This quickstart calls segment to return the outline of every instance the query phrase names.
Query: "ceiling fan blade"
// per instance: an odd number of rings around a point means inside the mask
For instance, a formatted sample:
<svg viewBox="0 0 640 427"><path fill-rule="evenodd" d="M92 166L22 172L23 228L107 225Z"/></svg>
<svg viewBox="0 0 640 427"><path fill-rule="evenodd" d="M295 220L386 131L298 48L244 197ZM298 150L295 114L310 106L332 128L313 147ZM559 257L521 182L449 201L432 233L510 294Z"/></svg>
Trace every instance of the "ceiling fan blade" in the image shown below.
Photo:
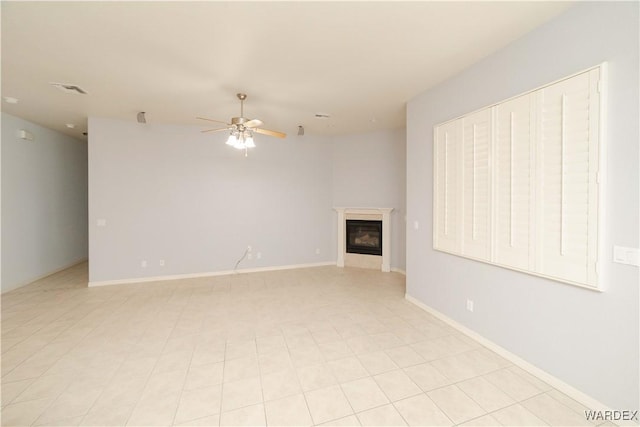
<svg viewBox="0 0 640 427"><path fill-rule="evenodd" d="M196 119L208 121L213 122L220 123L228 125L230 125L229 123L222 121L211 119L200 117L196 117Z"/></svg>
<svg viewBox="0 0 640 427"><path fill-rule="evenodd" d="M264 129L262 129L256 128L252 130L258 133L281 138L285 138L286 134L281 132Z"/></svg>
<svg viewBox="0 0 640 427"><path fill-rule="evenodd" d="M253 119L243 123L245 127L252 128L254 128L259 126L263 124L263 123L261 120L257 119Z"/></svg>
<svg viewBox="0 0 640 427"><path fill-rule="evenodd" d="M200 131L203 133L211 132L226 131L230 130L230 128L220 128L216 129L211 129Z"/></svg>

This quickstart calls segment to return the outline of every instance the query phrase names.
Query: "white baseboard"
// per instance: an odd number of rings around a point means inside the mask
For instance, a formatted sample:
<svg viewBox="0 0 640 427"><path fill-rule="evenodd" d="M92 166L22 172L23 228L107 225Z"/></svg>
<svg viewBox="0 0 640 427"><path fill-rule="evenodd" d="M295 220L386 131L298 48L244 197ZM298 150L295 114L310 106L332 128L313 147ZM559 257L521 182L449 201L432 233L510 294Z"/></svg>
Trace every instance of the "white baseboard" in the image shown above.
<svg viewBox="0 0 640 427"><path fill-rule="evenodd" d="M476 332L468 328L440 312L421 302L412 296L405 294L405 299L453 327L514 364L533 375L575 400L592 410L610 410L607 406L554 376L539 368L516 355Z"/></svg>
<svg viewBox="0 0 640 427"><path fill-rule="evenodd" d="M402 269L396 268L395 267L390 269L392 270L390 271L395 272L401 274L405 276L406 276L406 271Z"/></svg>
<svg viewBox="0 0 640 427"><path fill-rule="evenodd" d="M283 270L335 265L335 262L325 262L301 264L277 266L244 269L197 273L182 274L150 277L135 278L89 282L87 286L92 287L125 284L149 282L164 281L185 279L220 276L244 273L248 273L274 271Z"/></svg>
<svg viewBox="0 0 640 427"><path fill-rule="evenodd" d="M6 293L24 286L42 279L82 263L86 262L88 259L87 257L83 257L75 260L65 265L54 270L44 274L28 280L12 286L8 289L5 289L1 291L2 294Z"/></svg>

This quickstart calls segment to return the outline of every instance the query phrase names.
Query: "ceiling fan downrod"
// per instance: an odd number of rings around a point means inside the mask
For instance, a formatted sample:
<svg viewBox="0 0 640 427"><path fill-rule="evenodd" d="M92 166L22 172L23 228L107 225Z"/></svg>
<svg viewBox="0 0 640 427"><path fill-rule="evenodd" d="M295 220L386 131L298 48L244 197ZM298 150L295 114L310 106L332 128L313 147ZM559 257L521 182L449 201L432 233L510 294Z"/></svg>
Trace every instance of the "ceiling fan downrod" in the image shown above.
<svg viewBox="0 0 640 427"><path fill-rule="evenodd" d="M243 105L244 101L247 97L247 95L243 93L237 93L237 96L241 103L241 110L240 117L244 117L243 110Z"/></svg>

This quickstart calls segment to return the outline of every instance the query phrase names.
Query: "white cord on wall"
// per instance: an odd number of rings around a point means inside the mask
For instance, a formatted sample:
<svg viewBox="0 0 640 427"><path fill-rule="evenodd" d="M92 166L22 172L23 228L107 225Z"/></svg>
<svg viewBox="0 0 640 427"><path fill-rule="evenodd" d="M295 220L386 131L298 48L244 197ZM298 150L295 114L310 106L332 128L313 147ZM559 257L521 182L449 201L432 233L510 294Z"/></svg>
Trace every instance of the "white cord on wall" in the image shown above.
<svg viewBox="0 0 640 427"><path fill-rule="evenodd" d="M250 249L247 246L247 248L242 256L236 263L234 267L233 272L236 273L239 265L247 256Z"/></svg>

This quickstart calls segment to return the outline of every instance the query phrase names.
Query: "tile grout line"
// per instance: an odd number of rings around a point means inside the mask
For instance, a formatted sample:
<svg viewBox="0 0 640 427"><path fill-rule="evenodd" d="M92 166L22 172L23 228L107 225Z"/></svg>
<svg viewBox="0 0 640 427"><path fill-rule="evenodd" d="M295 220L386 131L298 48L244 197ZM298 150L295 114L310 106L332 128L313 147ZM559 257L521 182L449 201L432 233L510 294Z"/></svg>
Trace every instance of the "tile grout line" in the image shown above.
<svg viewBox="0 0 640 427"><path fill-rule="evenodd" d="M160 354L154 364L154 366L147 377L145 384L140 393L134 404L132 404L133 409L132 410L124 424L126 426L127 426L138 405L139 404L146 389L149 383L150 378L152 377L154 372L163 353L161 349ZM167 342L171 334L169 334L165 340L164 344L163 349ZM159 309L155 311L156 315ZM175 327L175 325L173 326L172 331Z"/></svg>
<svg viewBox="0 0 640 427"><path fill-rule="evenodd" d="M54 406L55 404L66 391L70 388L74 381L72 381L54 398L52 398L52 401L41 413L32 423L32 425L36 424L45 412ZM74 350L79 346L81 341L85 339L90 333L96 330L100 326L96 326L89 332L71 348L55 360L54 364L61 360L62 358L70 353ZM77 322L60 332L56 337L60 335L65 331L69 329L88 316L87 314L77 321ZM44 373L37 377L34 381L38 379L43 377L49 371L53 365L53 363ZM17 395L13 400L19 397L21 395ZM86 414L81 414L82 417L86 416ZM37 400L36 398L31 400ZM80 305L78 304L73 306ZM25 389L23 392L27 390Z"/></svg>
<svg viewBox="0 0 640 427"><path fill-rule="evenodd" d="M81 426L84 421L84 420L88 415L94 407L99 400L103 395L108 385L109 381L107 381L107 384L91 406L90 407L86 414L83 415L80 424ZM127 355L122 361L114 372L110 379L111 380L115 377L122 366L127 361L129 356L130 356L130 353L127 353ZM142 338L142 333L141 335L136 341L136 345ZM135 409L135 404L132 410ZM129 301L130 297L126 299Z"/></svg>
<svg viewBox="0 0 640 427"><path fill-rule="evenodd" d="M189 362L180 392L177 401L176 409L175 409L171 424L175 425L176 421L176 417L180 408L180 404L186 383L189 376L189 372L192 364L193 358L195 351L195 347L192 347L191 355L189 359ZM185 308L183 307L181 314L176 323L177 324L181 319L184 312ZM222 390L221 392L220 402L220 406L217 411L220 412L222 403ZM189 300L194 292L193 290L189 296ZM171 335L167 338L167 342L170 339ZM201 336L201 329L198 335Z"/></svg>
<svg viewBox="0 0 640 427"><path fill-rule="evenodd" d="M266 410L266 402L264 396L264 388L262 374L262 366L260 362L260 357L259 353L257 339L257 335L254 340L256 355L256 362L258 366L258 377L260 381L260 385L264 418L266 427L268 424ZM222 425L221 418L220 416L219 425ZM251 405L247 405L246 407Z"/></svg>
<svg viewBox="0 0 640 427"><path fill-rule="evenodd" d="M545 420L541 418L536 414L529 410L525 407L521 405L522 402L531 398L528 398L520 401L515 401L515 402L502 408L497 409L486 414L484 415L491 415L503 410L509 408L513 407L517 405L521 406L527 411L538 418L540 418L541 421L545 422L548 427L552 424L548 424ZM542 392L530 397L535 397L545 393L543 392ZM500 422L499 420L496 421Z"/></svg>

